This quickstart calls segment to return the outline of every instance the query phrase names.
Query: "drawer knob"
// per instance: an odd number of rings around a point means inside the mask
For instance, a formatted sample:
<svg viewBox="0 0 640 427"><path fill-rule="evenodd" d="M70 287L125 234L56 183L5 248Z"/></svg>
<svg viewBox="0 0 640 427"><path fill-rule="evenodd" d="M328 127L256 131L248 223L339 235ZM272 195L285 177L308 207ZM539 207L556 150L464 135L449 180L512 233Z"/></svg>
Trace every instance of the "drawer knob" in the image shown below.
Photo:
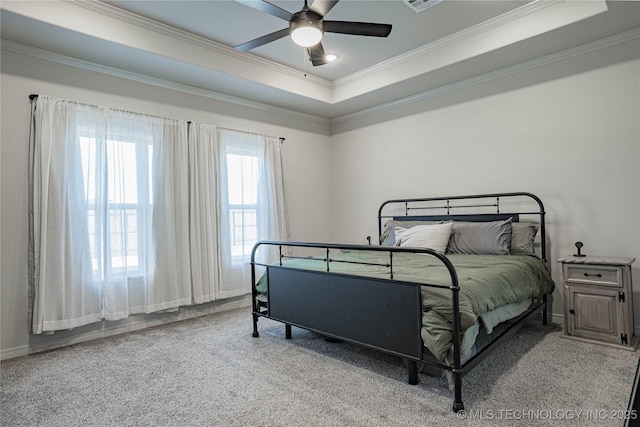
<svg viewBox="0 0 640 427"><path fill-rule="evenodd" d="M584 273L584 276L587 277L600 277L598 278L602 277L602 274L601 273L595 274Z"/></svg>

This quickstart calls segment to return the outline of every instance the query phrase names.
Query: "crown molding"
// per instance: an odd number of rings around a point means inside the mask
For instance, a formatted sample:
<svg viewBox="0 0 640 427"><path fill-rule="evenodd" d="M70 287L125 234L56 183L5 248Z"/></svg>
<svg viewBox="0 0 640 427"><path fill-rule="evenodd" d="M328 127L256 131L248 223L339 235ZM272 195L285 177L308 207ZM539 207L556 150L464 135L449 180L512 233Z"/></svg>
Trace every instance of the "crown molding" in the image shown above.
<svg viewBox="0 0 640 427"><path fill-rule="evenodd" d="M512 75L601 50L631 41L640 39L640 27L619 34L552 54L450 84L435 88L404 98L331 119L321 117L228 95L200 88L156 78L74 58L4 39L0 46L1 50L58 63L130 80L230 103L253 109L275 113L293 118L297 120L307 120L326 128L346 123L352 120L362 119L383 112L417 103L426 99Z"/></svg>
<svg viewBox="0 0 640 427"><path fill-rule="evenodd" d="M0 5L1 9L40 23L55 26L72 33L76 33L133 49L168 58L215 72L239 78L267 87L272 87L281 91L326 103L332 103L332 92L330 83L325 80L247 53L238 52L234 49L193 34L127 12L98 1L59 0L38 2L20 1L5 2Z"/></svg>
<svg viewBox="0 0 640 427"><path fill-rule="evenodd" d="M454 64L459 63L531 38L602 13L608 10L604 0L581 1L555 0L538 0L492 19L438 40L363 71L334 82L333 103L339 103L393 84L402 82Z"/></svg>
<svg viewBox="0 0 640 427"><path fill-rule="evenodd" d="M174 90L234 104L254 109L276 113L299 119L309 120L322 126L341 124L355 119L359 119L382 112L416 103L432 97L459 90L493 80L565 60L631 41L640 39L640 27L599 40L532 60L450 84L428 90L414 95L349 114L332 119L328 119L241 98L227 95L217 92L131 72L66 56L8 40L3 40L0 47L4 51L20 54L134 81Z"/></svg>
<svg viewBox="0 0 640 427"><path fill-rule="evenodd" d="M529 3L501 15L439 39L433 42L402 54L368 68L338 79L333 82L334 87L342 86L387 69L399 66L415 58L429 55L433 52L447 47L466 39L474 37L489 30L497 28L509 23L516 21L524 17L538 12L549 7L562 2L566 0L539 0Z"/></svg>
<svg viewBox="0 0 640 427"><path fill-rule="evenodd" d="M406 106L437 96L483 83L523 72L601 50L635 40L640 39L640 27L562 51L544 56L508 67L435 88L397 100L385 103L336 118L332 120L332 127L338 124L343 124L351 120L364 118L379 113Z"/></svg>
<svg viewBox="0 0 640 427"><path fill-rule="evenodd" d="M203 97L252 109L274 113L292 118L296 120L306 120L317 124L323 127L328 127L331 120L325 118L275 106L228 95L210 90L153 77L75 58L8 40L2 40L0 50L70 66L111 76L125 79Z"/></svg>
<svg viewBox="0 0 640 427"><path fill-rule="evenodd" d="M560 4L561 24L607 10L603 0L592 0L585 6L568 7L572 2L565 0L538 0L524 5L514 10L374 66L332 82L245 52L241 52L214 41L127 11L98 0L63 0L57 4L62 7L49 6L39 10L19 2L10 4L8 10L95 37L159 55L168 56L169 49L178 55L174 59L242 79L328 104L337 104L381 88L398 83L415 76L471 57L532 35L558 23L553 19L547 25L544 11ZM544 23L539 31L535 25L518 22L541 12L539 20ZM504 30L508 34L515 35L514 41L509 42L507 36L497 43L495 33ZM97 17L95 27L84 24L91 16ZM219 60L215 61L205 60L213 55ZM444 50L454 52L453 56L449 53L443 55ZM106 32L107 27L114 31Z"/></svg>
<svg viewBox="0 0 640 427"><path fill-rule="evenodd" d="M63 0L64 2L130 25L175 39L175 40L205 49L216 54L223 55L245 63L250 66L264 68L283 74L289 77L297 79L306 83L310 82L325 89L331 89L334 85L329 81L310 74L305 75L298 70L292 68L249 53L240 52L233 48L203 37L133 13L116 7L98 0Z"/></svg>

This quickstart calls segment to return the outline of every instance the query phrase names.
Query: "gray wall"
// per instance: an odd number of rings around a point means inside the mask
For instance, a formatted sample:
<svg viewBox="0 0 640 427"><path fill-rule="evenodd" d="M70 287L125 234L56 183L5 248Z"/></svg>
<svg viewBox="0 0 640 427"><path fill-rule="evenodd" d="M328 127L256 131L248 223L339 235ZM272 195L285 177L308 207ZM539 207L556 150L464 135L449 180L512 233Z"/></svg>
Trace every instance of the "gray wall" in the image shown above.
<svg viewBox="0 0 640 427"><path fill-rule="evenodd" d="M176 314L135 317L119 323L106 322L48 336L30 336L27 330L27 154L29 109L28 94L39 93L151 114L180 118L285 137L284 162L294 240L364 243L367 235L377 235L376 213L380 202L391 198L510 191L530 191L543 198L548 215L551 268L557 284L561 284L555 258L574 252L573 242L583 240L587 254L640 257L640 42L636 40L592 51L430 97L409 104L336 123L334 137L326 136L316 123L304 123L277 112L246 107L114 77L3 50L1 84L1 211L0 357L4 358L245 304L246 298L182 310ZM640 324L640 261L633 267L636 326ZM558 321L561 310L560 293L555 292L552 309Z"/></svg>
<svg viewBox="0 0 640 427"><path fill-rule="evenodd" d="M332 163L334 170L333 203L337 208L333 215L334 238L349 241L363 241L366 235L377 235L377 218L373 215L380 203L392 198L518 191L532 192L543 199L547 215L550 266L557 286L551 311L562 314L561 279L557 258L575 253L575 241L584 242L583 253L604 256L636 257L639 261L633 265L635 308L635 324L640 326L640 154L640 41L636 40L604 49L600 49L440 96L426 99L418 107L422 112L407 111L385 122L341 133L332 138Z"/></svg>

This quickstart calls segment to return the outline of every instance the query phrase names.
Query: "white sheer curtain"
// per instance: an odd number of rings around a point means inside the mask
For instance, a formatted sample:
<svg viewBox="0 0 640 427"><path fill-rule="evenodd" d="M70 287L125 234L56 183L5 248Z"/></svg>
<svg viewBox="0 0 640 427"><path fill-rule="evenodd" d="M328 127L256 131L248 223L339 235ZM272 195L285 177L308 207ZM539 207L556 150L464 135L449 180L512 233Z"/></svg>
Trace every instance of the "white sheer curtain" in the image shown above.
<svg viewBox="0 0 640 427"><path fill-rule="evenodd" d="M190 186L191 192L191 244L193 292L204 300L238 296L251 292L250 279L247 273L252 248L258 240L277 239L283 240L288 238L288 224L281 156L281 144L280 139L257 134L218 128L207 125L192 124L190 134L192 169ZM193 257L198 257L196 264Z"/></svg>
<svg viewBox="0 0 640 427"><path fill-rule="evenodd" d="M188 164L187 125L185 121L164 119L80 104L40 95L35 102L33 129L30 144L30 220L31 226L30 281L32 301L32 331L36 333L71 328L103 319L116 320L135 313L148 313L192 303L189 266L188 215Z"/></svg>
<svg viewBox="0 0 640 427"><path fill-rule="evenodd" d="M219 193L218 189L219 153L219 147L215 126L193 123L189 127L189 154L190 166L189 185L191 274L193 297L195 303L202 303L215 300L217 287L220 282L219 229Z"/></svg>

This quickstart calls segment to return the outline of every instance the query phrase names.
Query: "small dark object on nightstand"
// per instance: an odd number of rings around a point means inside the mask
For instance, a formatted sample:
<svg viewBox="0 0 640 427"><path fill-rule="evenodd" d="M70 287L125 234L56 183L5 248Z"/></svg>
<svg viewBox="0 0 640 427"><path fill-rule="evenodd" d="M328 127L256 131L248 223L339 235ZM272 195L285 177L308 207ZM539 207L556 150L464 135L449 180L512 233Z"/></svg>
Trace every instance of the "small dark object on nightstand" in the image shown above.
<svg viewBox="0 0 640 427"><path fill-rule="evenodd" d="M574 256L579 257L583 257L587 256L585 254L581 254L581 248L584 246L582 242L579 241L575 243L575 245L577 249L577 254L574 254Z"/></svg>

